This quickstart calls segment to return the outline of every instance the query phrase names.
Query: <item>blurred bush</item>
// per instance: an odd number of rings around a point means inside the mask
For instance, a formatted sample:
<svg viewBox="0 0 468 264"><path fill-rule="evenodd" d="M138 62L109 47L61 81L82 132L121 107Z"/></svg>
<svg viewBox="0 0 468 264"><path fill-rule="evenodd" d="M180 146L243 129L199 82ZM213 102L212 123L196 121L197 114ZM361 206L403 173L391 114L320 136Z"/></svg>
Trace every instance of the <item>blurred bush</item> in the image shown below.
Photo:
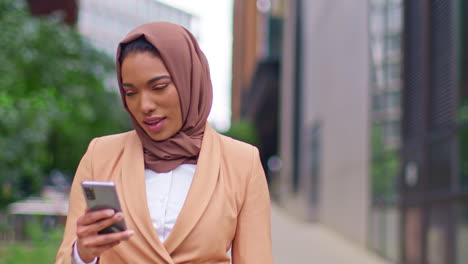
<svg viewBox="0 0 468 264"><path fill-rule="evenodd" d="M0 183L0 210L10 202L39 191L47 174L53 169L57 169L68 175L72 175L91 138L96 136L118 132L130 128L128 118L120 104L119 95L105 88L104 81L113 70L113 62L111 58L97 51L83 39L76 29L65 25L61 21L50 18L37 18L30 15L24 1L0 0L0 88Z"/></svg>
<svg viewBox="0 0 468 264"><path fill-rule="evenodd" d="M0 263L7 264L22 264L26 263L45 264L54 263L57 251L62 239L63 228L55 228L51 230L44 231L41 224L38 220L38 218L34 218L26 225L25 230L28 240L27 242L14 242L2 244L0 247Z"/></svg>
<svg viewBox="0 0 468 264"><path fill-rule="evenodd" d="M232 123L230 129L222 133L223 134L241 141L249 143L253 145L257 145L259 144L258 133L256 127L251 121L245 120L239 120L239 121Z"/></svg>

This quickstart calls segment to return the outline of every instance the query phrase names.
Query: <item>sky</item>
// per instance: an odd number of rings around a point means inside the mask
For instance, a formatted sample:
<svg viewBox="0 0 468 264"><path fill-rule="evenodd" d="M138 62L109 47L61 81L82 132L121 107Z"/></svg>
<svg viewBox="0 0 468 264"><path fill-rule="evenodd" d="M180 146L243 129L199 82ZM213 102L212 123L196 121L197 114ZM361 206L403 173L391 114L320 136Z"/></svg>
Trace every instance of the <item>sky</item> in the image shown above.
<svg viewBox="0 0 468 264"><path fill-rule="evenodd" d="M170 5L198 16L200 28L198 32L200 47L205 54L209 63L213 88L213 103L209 119L210 124L218 131L223 131L229 128L231 115L231 93L232 43L233 39L232 34L232 22L233 0L157 0L160 2Z"/></svg>

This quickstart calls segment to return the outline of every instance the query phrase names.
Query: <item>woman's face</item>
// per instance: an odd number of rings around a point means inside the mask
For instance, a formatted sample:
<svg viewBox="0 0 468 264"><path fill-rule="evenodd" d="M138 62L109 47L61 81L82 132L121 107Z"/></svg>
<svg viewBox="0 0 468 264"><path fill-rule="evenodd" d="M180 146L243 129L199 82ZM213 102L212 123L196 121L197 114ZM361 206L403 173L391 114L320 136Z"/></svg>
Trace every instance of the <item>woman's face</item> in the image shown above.
<svg viewBox="0 0 468 264"><path fill-rule="evenodd" d="M154 141L161 141L169 138L176 134L182 127L182 114L178 92L162 59L149 52L136 52L128 55L123 61L121 67L122 85L124 90L126 103L130 112L139 124Z"/></svg>

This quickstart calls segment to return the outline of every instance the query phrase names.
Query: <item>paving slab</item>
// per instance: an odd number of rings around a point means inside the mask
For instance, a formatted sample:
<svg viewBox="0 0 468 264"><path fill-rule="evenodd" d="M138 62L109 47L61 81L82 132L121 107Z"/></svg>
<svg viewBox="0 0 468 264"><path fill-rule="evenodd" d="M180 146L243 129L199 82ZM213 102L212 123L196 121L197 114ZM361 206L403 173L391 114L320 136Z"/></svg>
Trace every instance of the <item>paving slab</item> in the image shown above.
<svg viewBox="0 0 468 264"><path fill-rule="evenodd" d="M319 223L311 223L302 221L290 215L272 202L272 229L273 253L275 264L375 264L390 264L379 257L366 248L358 244L353 243L342 236Z"/></svg>

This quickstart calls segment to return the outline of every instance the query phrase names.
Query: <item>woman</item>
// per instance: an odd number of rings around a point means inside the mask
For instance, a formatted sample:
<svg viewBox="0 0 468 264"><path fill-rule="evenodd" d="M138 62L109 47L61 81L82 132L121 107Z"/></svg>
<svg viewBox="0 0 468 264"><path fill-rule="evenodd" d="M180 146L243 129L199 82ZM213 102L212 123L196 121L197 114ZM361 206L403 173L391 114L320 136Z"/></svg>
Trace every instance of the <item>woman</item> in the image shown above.
<svg viewBox="0 0 468 264"><path fill-rule="evenodd" d="M135 130L126 133L93 139L77 170L71 190L69 210L63 241L58 252L56 263L221 263L230 263L230 258L226 253L231 247L232 263L272 263L270 224L270 209L268 188L256 148L216 133L206 122L212 104L212 90L207 61L192 34L180 26L165 22L158 22L143 25L131 31L119 45L116 61L117 74L123 103L129 114ZM111 210L88 212L80 186L82 180L115 181L123 213L115 213ZM117 233L99 235L98 231L122 219L126 222L128 230Z"/></svg>

